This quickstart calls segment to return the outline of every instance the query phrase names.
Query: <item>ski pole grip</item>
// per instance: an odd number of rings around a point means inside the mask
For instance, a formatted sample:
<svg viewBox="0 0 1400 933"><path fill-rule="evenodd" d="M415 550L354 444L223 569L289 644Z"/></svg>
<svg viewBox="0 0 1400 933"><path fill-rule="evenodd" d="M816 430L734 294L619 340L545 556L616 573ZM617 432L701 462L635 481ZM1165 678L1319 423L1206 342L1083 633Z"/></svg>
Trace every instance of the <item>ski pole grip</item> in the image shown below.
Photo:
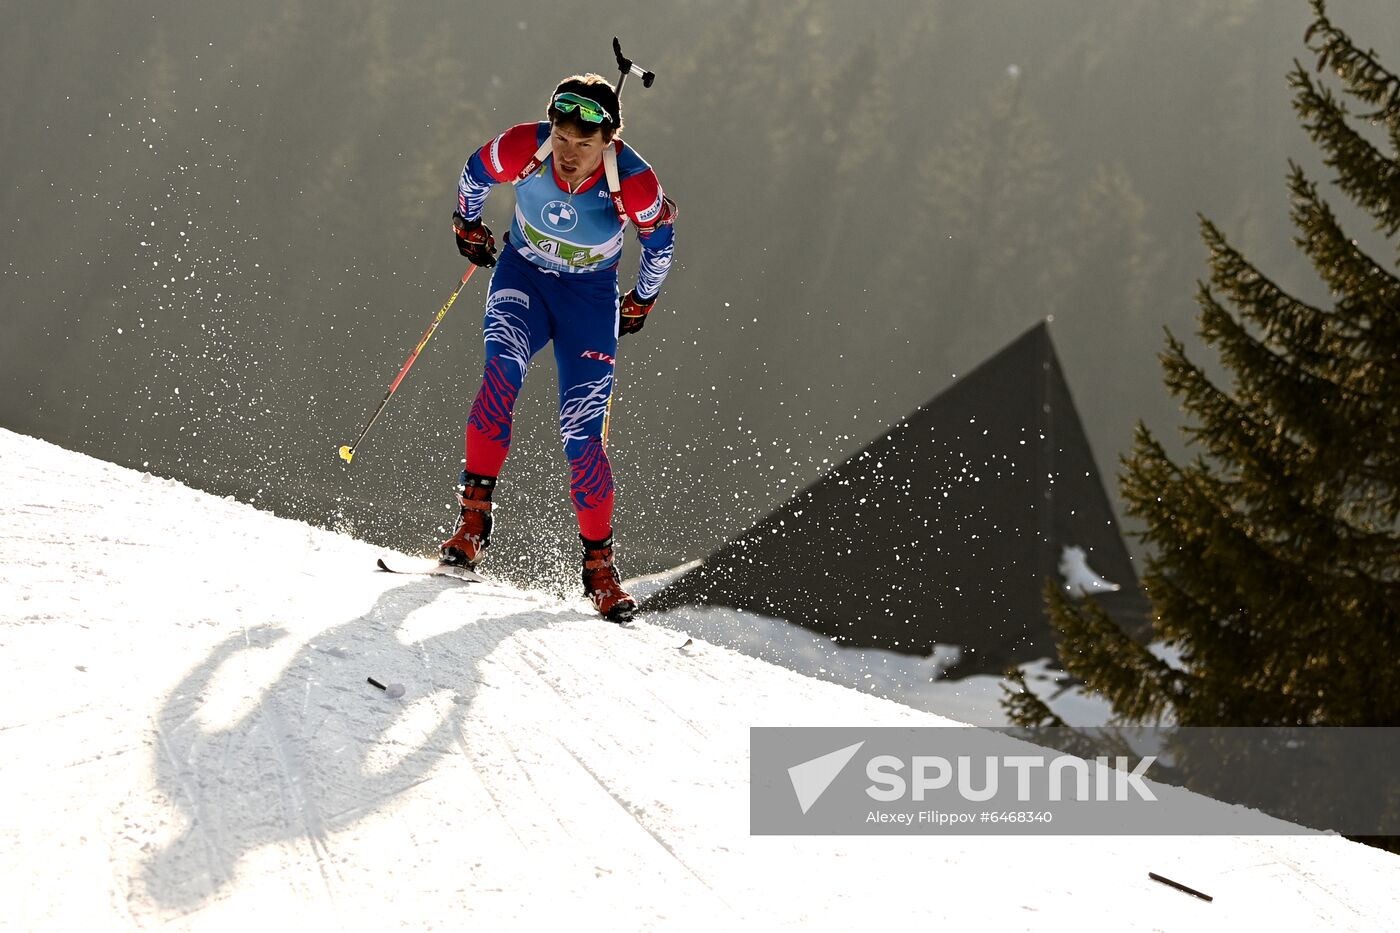
<svg viewBox="0 0 1400 933"><path fill-rule="evenodd" d="M620 46L620 41L618 37L613 37L613 46L619 70L624 77L629 74L634 75L642 79L645 87L651 87L655 79L655 73L642 68L630 59L623 55Z"/></svg>

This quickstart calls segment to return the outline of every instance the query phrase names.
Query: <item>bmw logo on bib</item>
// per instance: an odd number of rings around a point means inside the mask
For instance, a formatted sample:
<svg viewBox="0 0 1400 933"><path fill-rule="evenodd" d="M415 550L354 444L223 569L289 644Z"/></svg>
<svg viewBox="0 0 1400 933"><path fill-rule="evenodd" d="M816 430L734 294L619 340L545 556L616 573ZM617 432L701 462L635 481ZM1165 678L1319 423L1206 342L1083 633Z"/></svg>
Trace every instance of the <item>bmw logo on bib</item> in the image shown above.
<svg viewBox="0 0 1400 933"><path fill-rule="evenodd" d="M578 221L578 211L566 201L554 200L547 203L542 210L542 219L553 231L562 233L571 231L576 225Z"/></svg>

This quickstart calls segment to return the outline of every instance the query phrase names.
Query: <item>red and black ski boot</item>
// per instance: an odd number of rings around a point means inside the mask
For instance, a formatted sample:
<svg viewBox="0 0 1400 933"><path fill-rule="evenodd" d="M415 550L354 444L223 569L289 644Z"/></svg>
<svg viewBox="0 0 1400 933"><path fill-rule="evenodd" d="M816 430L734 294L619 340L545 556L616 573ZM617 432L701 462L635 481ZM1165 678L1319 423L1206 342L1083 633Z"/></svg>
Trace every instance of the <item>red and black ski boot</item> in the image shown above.
<svg viewBox="0 0 1400 933"><path fill-rule="evenodd" d="M601 541L592 541L580 535L584 549L584 557L582 579L585 593L599 612L610 621L624 623L630 621L637 610L637 602L622 588L619 575L613 563L613 540L611 536Z"/></svg>
<svg viewBox="0 0 1400 933"><path fill-rule="evenodd" d="M492 526L492 507L491 496L496 482L495 478L471 474L464 471L457 491L461 512L452 536L439 547L439 560L444 564L474 569L484 559Z"/></svg>

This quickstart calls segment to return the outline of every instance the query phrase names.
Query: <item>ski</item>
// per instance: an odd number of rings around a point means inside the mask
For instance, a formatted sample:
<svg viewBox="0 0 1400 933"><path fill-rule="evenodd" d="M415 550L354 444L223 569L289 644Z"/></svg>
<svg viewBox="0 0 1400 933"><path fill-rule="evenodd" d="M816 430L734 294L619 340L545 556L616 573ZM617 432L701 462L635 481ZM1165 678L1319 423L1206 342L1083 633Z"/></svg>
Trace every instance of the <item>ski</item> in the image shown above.
<svg viewBox="0 0 1400 933"><path fill-rule="evenodd" d="M432 559L424 559L411 563L401 563L397 560L392 564L381 557L376 561L380 571L396 574L447 577L470 583L485 582L485 578L466 567L444 564Z"/></svg>
<svg viewBox="0 0 1400 933"><path fill-rule="evenodd" d="M404 575L443 577L454 579L467 583L490 583L489 579L466 567L444 564L430 558L417 559L393 557L389 559L380 556L377 560L377 569L382 572ZM635 608L627 610L615 611L613 615L603 617L619 628L632 630L639 610Z"/></svg>

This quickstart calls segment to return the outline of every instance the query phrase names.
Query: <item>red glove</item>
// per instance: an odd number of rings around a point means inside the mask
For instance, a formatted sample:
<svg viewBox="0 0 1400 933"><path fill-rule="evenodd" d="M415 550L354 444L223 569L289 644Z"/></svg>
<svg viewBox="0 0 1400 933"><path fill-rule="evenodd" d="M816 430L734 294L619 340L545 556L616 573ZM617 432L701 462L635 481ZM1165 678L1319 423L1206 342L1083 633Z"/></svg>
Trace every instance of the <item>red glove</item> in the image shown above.
<svg viewBox="0 0 1400 933"><path fill-rule="evenodd" d="M476 266L492 267L496 264L496 250L494 237L490 228L479 220L468 221L459 213L453 212L453 226L459 252Z"/></svg>
<svg viewBox="0 0 1400 933"><path fill-rule="evenodd" d="M628 292L622 299L620 303L620 314L619 335L636 333L643 328L647 316L655 305L656 298L644 302L637 298L635 289Z"/></svg>

